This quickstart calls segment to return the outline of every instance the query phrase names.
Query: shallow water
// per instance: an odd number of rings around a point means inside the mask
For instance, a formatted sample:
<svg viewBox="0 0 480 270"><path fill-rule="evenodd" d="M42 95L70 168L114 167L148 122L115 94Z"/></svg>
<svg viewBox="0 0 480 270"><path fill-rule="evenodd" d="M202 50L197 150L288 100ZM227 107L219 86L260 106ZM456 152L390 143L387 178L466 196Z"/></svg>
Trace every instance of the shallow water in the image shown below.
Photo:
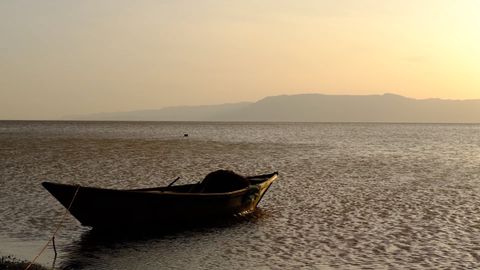
<svg viewBox="0 0 480 270"><path fill-rule="evenodd" d="M293 123L289 124L117 122L19 122L0 122L0 254L12 254L25 259L32 259L49 237L63 212L62 207L39 184L45 180L118 188L146 187L163 185L180 176L183 183L197 181L213 170L225 168L249 175L280 171L280 178L265 196L256 215L245 219L205 227L167 232L142 233L131 235L106 235L80 226L78 222L69 216L56 239L59 256L57 266L73 269L248 269L252 268L267 269L382 269L386 268L425 269L480 268L480 125L370 124L335 124ZM46 265L52 265L53 252L50 247L40 261Z"/></svg>

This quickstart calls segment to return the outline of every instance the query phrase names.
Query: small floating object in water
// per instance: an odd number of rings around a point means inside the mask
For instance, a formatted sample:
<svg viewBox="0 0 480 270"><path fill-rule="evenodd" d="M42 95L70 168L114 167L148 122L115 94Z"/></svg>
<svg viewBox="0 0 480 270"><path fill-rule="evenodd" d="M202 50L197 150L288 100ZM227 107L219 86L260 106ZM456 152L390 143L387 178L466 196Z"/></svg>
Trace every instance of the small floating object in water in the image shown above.
<svg viewBox="0 0 480 270"><path fill-rule="evenodd" d="M114 189L100 188L44 182L41 184L83 225L97 228L140 227L154 224L158 225L187 224L211 220L215 218L249 214L254 212L266 191L278 176L277 172L269 174L244 177L231 171L219 170L209 174L201 181L195 184L173 185L178 178L168 186L138 189Z"/></svg>
<svg viewBox="0 0 480 270"><path fill-rule="evenodd" d="M190 134L186 133L185 132L184 137L188 137L189 135Z"/></svg>

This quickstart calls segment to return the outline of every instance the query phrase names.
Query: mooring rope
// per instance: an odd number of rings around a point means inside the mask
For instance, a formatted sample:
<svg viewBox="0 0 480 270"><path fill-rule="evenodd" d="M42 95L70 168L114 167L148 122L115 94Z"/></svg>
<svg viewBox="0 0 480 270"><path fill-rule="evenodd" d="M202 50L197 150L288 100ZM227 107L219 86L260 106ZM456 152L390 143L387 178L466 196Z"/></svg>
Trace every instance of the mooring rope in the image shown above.
<svg viewBox="0 0 480 270"><path fill-rule="evenodd" d="M80 185L77 185L77 187L68 207L65 211L60 221L57 225L52 235L47 242L33 260L29 263L25 269L26 270L30 269L30 268L46 249L50 243L52 241L59 230L62 224L74 201L80 188Z"/></svg>

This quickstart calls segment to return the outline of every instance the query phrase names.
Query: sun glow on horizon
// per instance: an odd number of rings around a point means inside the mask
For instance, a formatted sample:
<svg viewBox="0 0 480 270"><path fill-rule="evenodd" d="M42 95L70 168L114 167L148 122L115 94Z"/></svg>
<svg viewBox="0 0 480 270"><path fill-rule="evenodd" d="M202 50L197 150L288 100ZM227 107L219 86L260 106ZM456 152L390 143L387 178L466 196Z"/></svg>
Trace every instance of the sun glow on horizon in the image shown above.
<svg viewBox="0 0 480 270"><path fill-rule="evenodd" d="M111 0L71 2L40 2L25 0L0 3L0 98L0 119L36 118L56 118L64 115L106 111L123 111L179 105L195 105L257 100L270 95L309 93L342 94L380 94L388 92L415 98L480 99L480 17L476 14L480 9L480 2L472 0L450 1L425 0L385 1L376 0L314 1L276 1L272 0L231 2L205 1L152 1L120 2Z"/></svg>

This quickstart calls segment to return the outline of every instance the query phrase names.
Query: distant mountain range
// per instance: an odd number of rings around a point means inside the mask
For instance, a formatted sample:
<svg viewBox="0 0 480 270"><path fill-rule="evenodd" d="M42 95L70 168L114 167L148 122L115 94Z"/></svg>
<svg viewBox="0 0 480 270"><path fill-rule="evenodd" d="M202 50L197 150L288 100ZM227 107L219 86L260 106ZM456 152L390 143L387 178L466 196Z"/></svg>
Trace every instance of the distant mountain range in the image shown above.
<svg viewBox="0 0 480 270"><path fill-rule="evenodd" d="M289 122L377 122L420 123L480 123L480 100L413 99L393 94L375 95L335 95L313 94L302 94L298 95L284 95L267 97L256 102L248 102L217 105L168 107L156 110L147 110L124 112L100 113L73 117L74 120L104 120L127 121L256 121Z"/></svg>

